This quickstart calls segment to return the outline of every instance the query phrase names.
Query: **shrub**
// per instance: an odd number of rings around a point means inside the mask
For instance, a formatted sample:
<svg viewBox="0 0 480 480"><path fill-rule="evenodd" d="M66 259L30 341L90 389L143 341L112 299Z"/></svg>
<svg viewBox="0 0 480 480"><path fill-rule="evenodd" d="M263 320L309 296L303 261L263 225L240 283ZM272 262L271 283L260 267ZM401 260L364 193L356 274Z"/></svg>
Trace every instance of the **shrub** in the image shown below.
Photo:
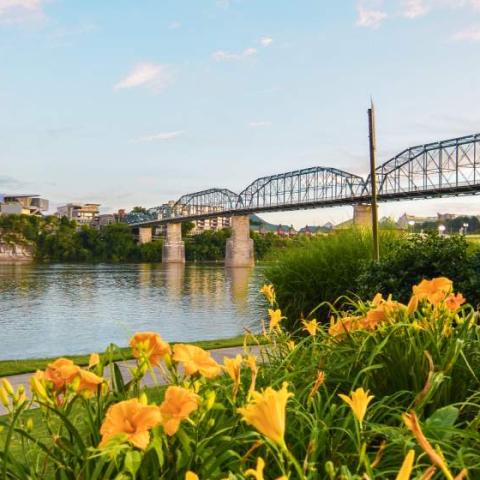
<svg viewBox="0 0 480 480"><path fill-rule="evenodd" d="M370 233L362 229L352 229L318 237L307 237L290 248L275 252L277 261L266 269L265 276L275 287L279 304L283 309L286 315L290 320L290 328L295 328L301 316L306 316L322 302L326 301L333 304L341 295L354 295L356 291L356 280L363 270L365 264L371 259L372 249L372 238ZM394 232L381 232L382 254L392 248L401 241L401 237ZM325 307L315 314L325 316L329 309Z"/></svg>
<svg viewBox="0 0 480 480"><path fill-rule="evenodd" d="M480 254L475 251L471 252L469 245L464 236L456 235L447 237L433 233L429 234L408 236L403 242L397 244L391 249L384 251L379 263L370 262L359 276L357 282L359 294L363 296L372 296L378 292L385 294L392 293L401 301L407 301L411 294L412 286L424 278L445 276L453 280L462 292L466 294L472 304L477 305L480 301Z"/></svg>
<svg viewBox="0 0 480 480"><path fill-rule="evenodd" d="M0 471L5 479L39 478L104 480L113 479L243 480L253 477L260 479L336 480L432 478L432 468L436 469L436 478L480 478L478 418L480 405L478 372L480 368L480 332L475 313L460 294L454 294L451 281L441 278L419 283L407 305L376 295L373 300L353 303L348 314L339 313L329 327L305 320L303 326L310 334L299 341L283 330L284 319L271 286L263 289L268 299L270 323L266 327L267 345L259 350L260 359L249 349L219 365L208 352L191 345L175 345L173 349L154 332L139 332L129 341L136 361L126 379L112 359L114 347L103 357L93 354L88 369L83 370L68 359L58 359L31 379L33 397L28 399L22 386L15 391L7 381L0 386L0 399L9 413L0 419ZM166 385L151 390L142 381L148 372L155 379L162 378Z"/></svg>

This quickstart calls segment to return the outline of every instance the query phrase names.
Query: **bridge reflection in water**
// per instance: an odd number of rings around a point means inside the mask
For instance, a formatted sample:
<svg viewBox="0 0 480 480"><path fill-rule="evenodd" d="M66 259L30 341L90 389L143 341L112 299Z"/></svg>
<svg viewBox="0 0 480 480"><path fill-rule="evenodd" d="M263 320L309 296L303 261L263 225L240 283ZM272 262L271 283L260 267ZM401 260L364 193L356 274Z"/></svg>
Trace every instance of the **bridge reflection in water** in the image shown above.
<svg viewBox="0 0 480 480"><path fill-rule="evenodd" d="M111 341L121 346L127 345L129 337L137 331L156 331L169 341L189 341L230 337L241 334L245 328L258 331L266 308L258 292L262 281L262 267L227 269L221 264L201 265L181 264L103 265L0 265L0 329L2 336L0 359L31 358L103 351Z"/></svg>

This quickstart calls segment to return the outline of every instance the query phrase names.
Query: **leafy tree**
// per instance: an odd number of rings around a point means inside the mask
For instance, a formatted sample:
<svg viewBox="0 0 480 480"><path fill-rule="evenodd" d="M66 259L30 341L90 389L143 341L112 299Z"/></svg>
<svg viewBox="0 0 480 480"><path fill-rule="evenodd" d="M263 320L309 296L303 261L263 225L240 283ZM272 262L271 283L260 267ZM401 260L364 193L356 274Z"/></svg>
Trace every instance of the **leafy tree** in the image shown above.
<svg viewBox="0 0 480 480"><path fill-rule="evenodd" d="M145 208L140 206L136 206L132 209L132 213L138 213L147 214L148 212L149 211Z"/></svg>
<svg viewBox="0 0 480 480"><path fill-rule="evenodd" d="M182 237L185 237L189 235L191 231L195 228L195 226L194 222L182 222L181 225L181 231Z"/></svg>

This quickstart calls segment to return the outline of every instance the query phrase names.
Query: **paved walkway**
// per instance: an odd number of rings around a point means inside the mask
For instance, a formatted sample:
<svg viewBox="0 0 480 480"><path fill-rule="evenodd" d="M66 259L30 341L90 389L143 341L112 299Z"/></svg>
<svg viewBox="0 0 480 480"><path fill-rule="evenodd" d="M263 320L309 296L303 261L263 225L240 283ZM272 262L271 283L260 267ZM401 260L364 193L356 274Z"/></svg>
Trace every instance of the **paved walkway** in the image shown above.
<svg viewBox="0 0 480 480"><path fill-rule="evenodd" d="M243 347L239 346L237 347L229 347L210 350L211 355L218 363L223 364L223 357L235 357L238 353L243 354ZM8 379L16 390L20 385L24 385L26 391L27 397L30 397L30 386L29 381L33 374L33 373L22 374L3 377L0 377ZM135 360L129 360L125 361L117 362L118 367L119 366L123 376L127 382L130 377L130 369L136 365ZM142 385L147 386L153 386L159 383L161 384L165 383L159 374L156 380L152 378L150 373L147 373L142 382ZM260 352L260 347L254 345L249 347L251 352L257 356ZM109 378L110 371L107 367L104 374L105 378ZM0 403L0 415L5 413L4 407Z"/></svg>

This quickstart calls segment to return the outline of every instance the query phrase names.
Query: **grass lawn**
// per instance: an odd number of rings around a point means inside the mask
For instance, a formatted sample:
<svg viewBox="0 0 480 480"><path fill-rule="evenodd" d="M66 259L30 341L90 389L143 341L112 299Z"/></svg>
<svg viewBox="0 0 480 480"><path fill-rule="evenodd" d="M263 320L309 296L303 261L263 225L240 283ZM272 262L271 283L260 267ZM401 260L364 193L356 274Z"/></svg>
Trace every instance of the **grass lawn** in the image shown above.
<svg viewBox="0 0 480 480"><path fill-rule="evenodd" d="M0 377L32 372L45 369L47 365L53 361L56 357L19 360L4 360L0 361ZM187 342L200 347L207 350L239 346L243 345L244 340L244 336L239 336L223 339L199 341L195 342ZM117 361L131 359L132 357L130 347L124 347L119 349L118 353L114 355L114 360ZM84 355L64 356L72 360L78 365L82 366L88 364L90 354Z"/></svg>

